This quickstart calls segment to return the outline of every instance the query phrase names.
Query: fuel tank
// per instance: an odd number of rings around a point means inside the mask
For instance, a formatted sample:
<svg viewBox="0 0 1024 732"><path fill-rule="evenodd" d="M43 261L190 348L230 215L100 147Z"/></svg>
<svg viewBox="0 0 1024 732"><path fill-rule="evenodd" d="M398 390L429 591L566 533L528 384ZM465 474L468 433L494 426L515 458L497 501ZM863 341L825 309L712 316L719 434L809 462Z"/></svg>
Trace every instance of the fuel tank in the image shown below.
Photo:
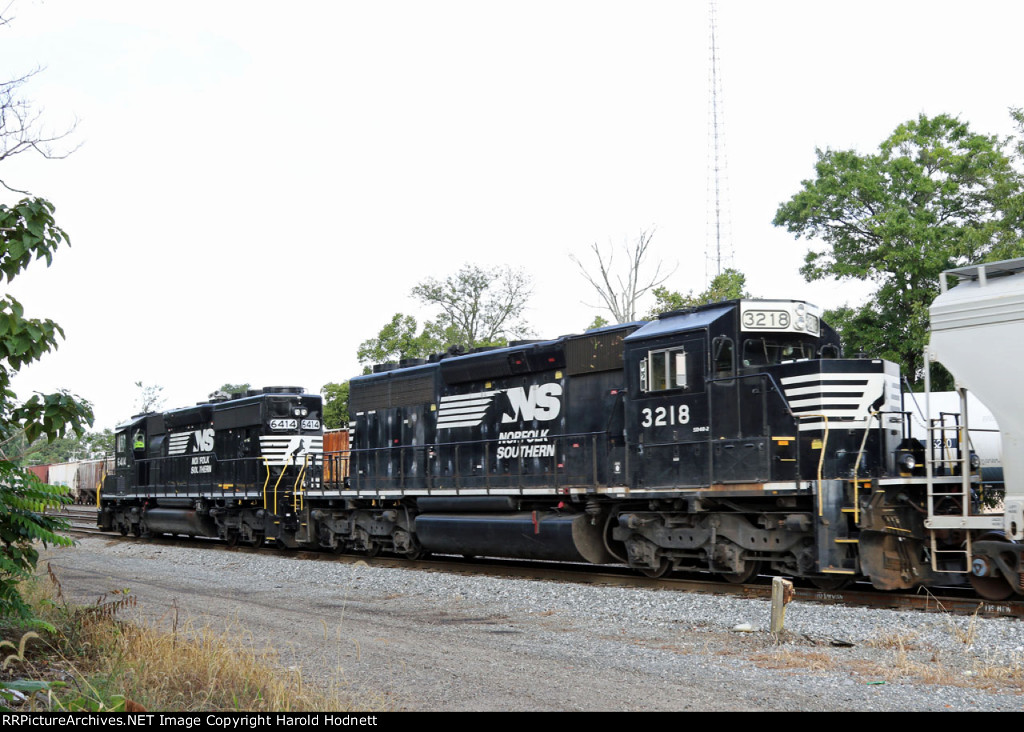
<svg viewBox="0 0 1024 732"><path fill-rule="evenodd" d="M608 563L616 560L607 552L603 539L603 521L584 514L567 515L536 511L501 514L434 513L419 515L415 521L415 532L425 550L437 553L597 563Z"/></svg>

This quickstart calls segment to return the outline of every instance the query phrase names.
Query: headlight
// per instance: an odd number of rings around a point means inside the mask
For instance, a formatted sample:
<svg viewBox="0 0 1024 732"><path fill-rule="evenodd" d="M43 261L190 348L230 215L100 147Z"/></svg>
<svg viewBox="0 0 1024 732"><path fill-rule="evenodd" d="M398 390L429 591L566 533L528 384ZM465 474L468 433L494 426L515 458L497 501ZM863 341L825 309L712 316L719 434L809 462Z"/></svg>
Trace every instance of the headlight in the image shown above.
<svg viewBox="0 0 1024 732"><path fill-rule="evenodd" d="M969 460L970 468L976 472L980 468L981 462L980 458L977 453L971 452Z"/></svg>
<svg viewBox="0 0 1024 732"><path fill-rule="evenodd" d="M912 472L916 467L916 461L912 453L904 452L897 455L897 462L900 469L906 472Z"/></svg>

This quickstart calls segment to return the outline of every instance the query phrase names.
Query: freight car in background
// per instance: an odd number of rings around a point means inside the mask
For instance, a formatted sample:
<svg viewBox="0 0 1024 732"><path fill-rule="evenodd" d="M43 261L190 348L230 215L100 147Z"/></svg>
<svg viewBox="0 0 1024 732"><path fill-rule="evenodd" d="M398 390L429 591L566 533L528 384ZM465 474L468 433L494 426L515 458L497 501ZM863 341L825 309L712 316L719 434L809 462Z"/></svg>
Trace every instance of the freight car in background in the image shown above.
<svg viewBox="0 0 1024 732"><path fill-rule="evenodd" d="M923 440L912 433L913 407L904 404L897 365L882 360L843 358L838 338L813 305L798 300L735 300L662 314L658 319L467 353L454 349L429 359L382 365L350 382L350 430L329 435L330 448L324 454L320 398L286 386L160 414L141 415L117 429L117 470L105 480L100 500L99 526L137 535L178 532L242 541L416 557L428 552L625 564L652 577L678 570L715 573L739 583L762 571L802 577L826 589L864 578L882 590L970 582L981 595L994 599L1021 592L1024 469L1007 458L1022 413L1004 365L1019 362L1024 341L1024 265L1023 261L953 271L962 283L939 296L932 311L934 353L964 381L1000 384L983 398L1000 422L1007 482L1005 515L988 513L980 500L979 456L969 449L965 409L952 423L931 423ZM983 351L975 338L996 326Z"/></svg>
<svg viewBox="0 0 1024 732"><path fill-rule="evenodd" d="M86 505L95 505L99 488L105 476L113 467L113 457L108 458L84 460L42 465L29 466L29 470L45 483L55 486L65 487L75 503Z"/></svg>

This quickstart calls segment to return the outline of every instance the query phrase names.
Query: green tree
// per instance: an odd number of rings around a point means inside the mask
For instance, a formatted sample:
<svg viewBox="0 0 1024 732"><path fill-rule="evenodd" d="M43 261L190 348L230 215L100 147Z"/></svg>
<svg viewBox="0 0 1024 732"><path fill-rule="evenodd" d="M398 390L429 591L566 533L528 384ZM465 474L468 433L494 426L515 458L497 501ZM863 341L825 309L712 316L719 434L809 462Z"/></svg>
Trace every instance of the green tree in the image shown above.
<svg viewBox="0 0 1024 732"><path fill-rule="evenodd" d="M216 390L210 395L212 399L214 394L224 394L229 395L240 394L244 395L251 389L251 385L248 383L235 384L229 383L225 383Z"/></svg>
<svg viewBox="0 0 1024 732"><path fill-rule="evenodd" d="M671 291L664 287L658 287L653 292L656 298L656 304L646 317L655 318L661 313L695 307L706 304L733 299L749 298L750 294L745 290L746 278L743 273L735 269L727 268L713 279L706 290L696 295L691 291L685 295L677 292Z"/></svg>
<svg viewBox="0 0 1024 732"><path fill-rule="evenodd" d="M457 273L442 280L428 278L413 288L412 295L423 304L441 309L438 317L424 326L424 334L436 341L446 341L469 348L492 345L504 345L508 339L522 338L530 334L530 329L523 317L523 311L532 292L531 278L522 271L505 266L491 269L466 264Z"/></svg>
<svg viewBox="0 0 1024 732"><path fill-rule="evenodd" d="M587 326L585 330L590 330L604 327L610 325L609 321L600 315L597 315L591 323L591 324Z"/></svg>
<svg viewBox="0 0 1024 732"><path fill-rule="evenodd" d="M442 281L429 278L413 288L412 295L422 303L441 309L435 320L425 322L421 328L414 317L397 312L375 337L361 342L356 355L367 373L372 364L411 358L425 358L455 345L466 349L484 346L505 345L509 338L521 338L531 333L522 315L531 291L530 278L522 272L505 267L488 270L472 265L465 265L455 274Z"/></svg>
<svg viewBox="0 0 1024 732"><path fill-rule="evenodd" d="M80 437L93 418L90 404L64 391L52 394L36 394L22 404L11 388L11 379L21 368L56 348L64 333L52 320L27 318L22 305L9 295L0 298L0 445L8 446L22 433L30 444L40 439L56 440L72 432ZM65 489L44 485L33 475L19 466L20 458L0 451L0 617L31 618L31 612L18 591L18 582L32 575L38 558L37 542L69 545L73 542L61 533L69 524L49 513L71 502ZM53 204L39 198L25 198L12 206L0 205L0 270L9 282L34 260L43 259L49 264L58 246L67 242L67 236L53 221Z"/></svg>
<svg viewBox="0 0 1024 732"><path fill-rule="evenodd" d="M38 558L38 543L68 545L73 541L59 532L68 529L67 522L49 513L71 502L66 489L45 485L21 466L22 456L9 451L15 444L34 443L40 439L57 440L72 432L80 437L93 418L90 404L64 391L51 394L36 393L22 403L11 388L12 379L22 367L34 362L56 347L65 334L54 321L26 317L23 306L11 295L0 296L0 617L31 620L31 612L18 591L18 583L33 574ZM49 266L58 247L69 241L66 233L57 226L53 218L54 206L48 201L12 187L6 179L0 179L0 186L24 196L15 205L0 204L0 271L9 283L34 260L44 259ZM23 76L0 84L0 162L29 151L50 158L64 156L50 147L70 132L51 134L40 129L38 114L19 92L35 72ZM8 22L0 10L0 24Z"/></svg>
<svg viewBox="0 0 1024 732"><path fill-rule="evenodd" d="M396 313L390 322L384 326L375 338L369 339L361 343L357 351L358 360L366 366L391 361L399 361L403 359L426 357L431 353L443 350L444 346L439 344L425 332L418 333L418 323L414 317Z"/></svg>
<svg viewBox="0 0 1024 732"><path fill-rule="evenodd" d="M349 382L345 381L339 384L332 382L324 385L320 392L324 399L323 412L323 428L328 429L339 429L347 426L349 422L348 406L349 396Z"/></svg>
<svg viewBox="0 0 1024 732"><path fill-rule="evenodd" d="M240 393L244 394L251 389L251 384L247 383L234 384L230 383L225 383L217 390L230 394Z"/></svg>
<svg viewBox="0 0 1024 732"><path fill-rule="evenodd" d="M22 459L29 464L40 465L102 458L114 452L114 439L112 430L108 428L98 432L89 431L79 435L71 434L54 440L40 439L25 448Z"/></svg>
<svg viewBox="0 0 1024 732"><path fill-rule="evenodd" d="M930 118L923 115L900 126L880 144L878 153L862 155L852 151L816 150L815 178L803 181L801 191L779 206L773 222L797 236L822 242L807 253L801 272L808 281L830 278L868 280L878 285L871 299L862 306L837 313L848 351L858 350L899 363L910 381L922 379L922 352L927 338L928 308L938 289L938 277L943 269L1022 255L1020 204L1022 181L1004 150L1008 141L971 132L967 124L945 114Z"/></svg>

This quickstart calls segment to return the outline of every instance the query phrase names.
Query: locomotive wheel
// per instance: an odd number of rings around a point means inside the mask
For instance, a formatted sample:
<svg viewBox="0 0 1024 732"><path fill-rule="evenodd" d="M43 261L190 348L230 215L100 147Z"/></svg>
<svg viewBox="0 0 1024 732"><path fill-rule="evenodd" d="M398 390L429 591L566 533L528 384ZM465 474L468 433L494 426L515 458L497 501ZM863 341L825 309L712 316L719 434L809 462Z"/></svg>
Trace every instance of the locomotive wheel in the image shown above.
<svg viewBox="0 0 1024 732"><path fill-rule="evenodd" d="M970 573L969 578L971 586L980 597L993 601L1001 601L1007 599L1014 593L1014 589L1001 575L996 577L980 577ZM979 537L976 541L995 541L1008 542L1002 533L988 533Z"/></svg>
<svg viewBox="0 0 1024 732"><path fill-rule="evenodd" d="M668 574L672 567L672 563L668 558L662 557L657 568L652 568L638 567L637 569L644 575L651 578L660 578Z"/></svg>
<svg viewBox="0 0 1024 732"><path fill-rule="evenodd" d="M265 541L265 538L263 534L256 534L250 543L252 547L257 548L262 547Z"/></svg>
<svg viewBox="0 0 1024 732"><path fill-rule="evenodd" d="M376 557L380 553L381 547L380 543L375 542L371 542L367 547L365 551L366 556L371 558Z"/></svg>
<svg viewBox="0 0 1024 732"><path fill-rule="evenodd" d="M236 547L239 541L239 534L236 532L230 532L226 538L226 542L228 547Z"/></svg>
<svg viewBox="0 0 1024 732"><path fill-rule="evenodd" d="M761 569L761 562L757 561L749 560L744 563L744 569L738 573L720 574L725 580L733 584L742 584L747 582L760 573Z"/></svg>

